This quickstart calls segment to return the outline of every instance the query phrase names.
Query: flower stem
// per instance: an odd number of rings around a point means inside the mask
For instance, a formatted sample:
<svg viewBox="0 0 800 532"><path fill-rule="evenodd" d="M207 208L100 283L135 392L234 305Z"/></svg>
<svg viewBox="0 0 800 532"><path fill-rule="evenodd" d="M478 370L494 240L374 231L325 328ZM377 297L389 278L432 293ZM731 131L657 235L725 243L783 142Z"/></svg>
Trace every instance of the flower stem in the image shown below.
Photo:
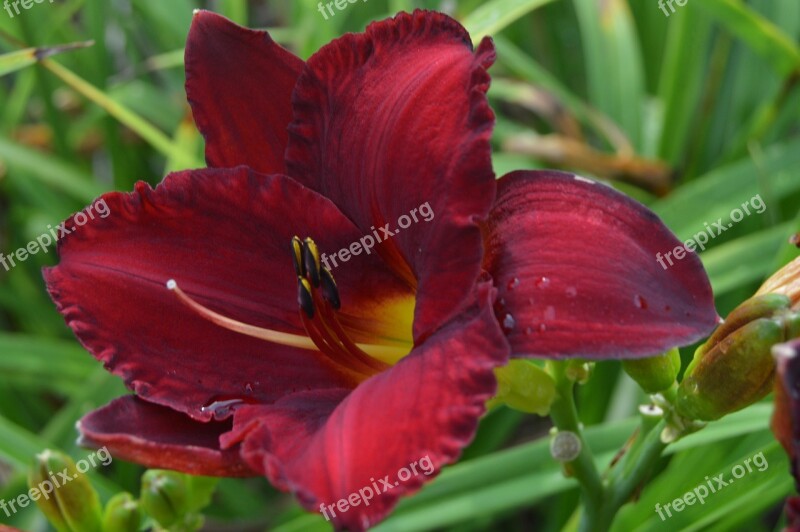
<svg viewBox="0 0 800 532"><path fill-rule="evenodd" d="M551 406L550 415L556 428L560 431L568 431L573 433L579 438L581 445L580 453L574 460L564 463L564 469L580 483L585 510L580 528L581 532L591 530L593 525L600 517L604 506L605 490L601 477L597 469L591 450L585 440L575 404L574 397L574 382L566 376L566 363L557 361L547 361L548 371L553 377L556 383L556 397Z"/></svg>
<svg viewBox="0 0 800 532"><path fill-rule="evenodd" d="M625 468L613 476L611 481L604 480L597 468L591 451L584 437L574 400L574 382L566 375L566 363L557 361L547 361L547 369L556 382L557 397L551 406L550 415L557 430L573 432L581 442L580 454L573 460L563 464L565 471L579 482L581 488L584 510L578 531L583 532L606 531L610 529L618 511L631 497L634 492L649 476L662 454L667 444L661 441L661 434L667 422L662 419L655 425L652 419L643 421L642 427L635 443L636 452L620 465Z"/></svg>

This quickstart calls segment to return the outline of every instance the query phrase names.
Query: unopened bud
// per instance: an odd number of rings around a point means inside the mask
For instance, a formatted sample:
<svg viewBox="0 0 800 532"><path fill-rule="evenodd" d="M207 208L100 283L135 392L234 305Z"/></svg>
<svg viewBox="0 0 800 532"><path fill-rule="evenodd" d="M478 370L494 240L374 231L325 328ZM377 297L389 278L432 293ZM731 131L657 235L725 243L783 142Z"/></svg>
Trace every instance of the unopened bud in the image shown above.
<svg viewBox="0 0 800 532"><path fill-rule="evenodd" d="M511 408L527 413L533 413L544 417L548 414L556 393L554 380L550 375L531 361L514 359L506 366L494 370L499 384L497 394L490 402L490 406L505 404Z"/></svg>
<svg viewBox="0 0 800 532"><path fill-rule="evenodd" d="M797 257L769 278L761 287L756 294L756 296L767 294L779 294L787 296L791 302L791 307L795 310L800 310L800 257Z"/></svg>
<svg viewBox="0 0 800 532"><path fill-rule="evenodd" d="M30 471L28 479L29 486L36 497L32 497L44 515L59 532L64 531L99 532L101 525L101 506L99 497L86 476L78 470L73 460L67 455L56 451L46 450L36 456L36 463Z"/></svg>
<svg viewBox="0 0 800 532"><path fill-rule="evenodd" d="M150 470L143 474L140 499L142 509L164 527L168 528L180 522L185 518L188 511L188 504L189 488L185 476L177 472L162 470Z"/></svg>
<svg viewBox="0 0 800 532"><path fill-rule="evenodd" d="M623 360L622 366L626 373L648 394L654 394L669 389L675 382L681 367L680 353L676 347L662 356L641 359Z"/></svg>
<svg viewBox="0 0 800 532"><path fill-rule="evenodd" d="M587 383L591 376L594 366L594 362L588 362L578 359L571 359L566 362L565 376L572 381L582 385Z"/></svg>
<svg viewBox="0 0 800 532"><path fill-rule="evenodd" d="M142 518L139 504L130 493L121 493L116 495L110 500L106 506L103 519L103 532L137 532L140 530Z"/></svg>
<svg viewBox="0 0 800 532"><path fill-rule="evenodd" d="M770 353L773 346L800 335L800 315L789 310L790 300L786 295L768 294L750 299L738 307L703 346L698 349L692 362L687 369L677 392L676 409L680 415L691 420L711 421L746 407L767 395L772 388L774 369L774 361Z"/></svg>

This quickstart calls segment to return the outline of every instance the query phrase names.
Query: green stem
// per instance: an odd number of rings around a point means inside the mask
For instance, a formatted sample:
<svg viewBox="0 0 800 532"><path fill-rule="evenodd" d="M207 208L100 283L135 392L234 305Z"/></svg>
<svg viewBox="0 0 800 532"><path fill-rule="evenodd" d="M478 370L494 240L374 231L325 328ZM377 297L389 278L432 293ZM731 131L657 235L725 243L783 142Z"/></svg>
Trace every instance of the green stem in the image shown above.
<svg viewBox="0 0 800 532"><path fill-rule="evenodd" d="M624 475L611 487L608 508L615 512L627 502L633 493L647 478L660 458L667 445L661 441L661 433L667 422L663 420L648 433L640 436L644 438L639 454Z"/></svg>
<svg viewBox="0 0 800 532"><path fill-rule="evenodd" d="M630 498L634 492L650 475L667 445L661 441L661 434L667 422L663 419L654 426L653 419L643 419L642 428L634 445L636 451L622 464L623 470L614 475L612 482L604 481L597 468L591 451L584 437L574 400L574 382L566 376L566 363L555 361L548 361L547 366L548 371L555 380L557 395L551 407L550 415L556 428L560 431L571 431L578 437L581 443L581 452L575 460L565 463L564 467L580 484L584 506L584 510L578 531L583 532L606 531L610 529L618 511Z"/></svg>
<svg viewBox="0 0 800 532"><path fill-rule="evenodd" d="M581 445L581 451L577 458L564 464L565 469L571 473L580 484L585 508L585 512L581 523L580 530L590 530L594 523L600 518L604 506L605 488L595 463L591 450L585 440L575 404L574 397L574 382L566 376L566 364L558 361L548 361L548 370L555 380L557 393L556 398L551 406L550 415L556 428L560 431L568 431L573 433L579 438Z"/></svg>

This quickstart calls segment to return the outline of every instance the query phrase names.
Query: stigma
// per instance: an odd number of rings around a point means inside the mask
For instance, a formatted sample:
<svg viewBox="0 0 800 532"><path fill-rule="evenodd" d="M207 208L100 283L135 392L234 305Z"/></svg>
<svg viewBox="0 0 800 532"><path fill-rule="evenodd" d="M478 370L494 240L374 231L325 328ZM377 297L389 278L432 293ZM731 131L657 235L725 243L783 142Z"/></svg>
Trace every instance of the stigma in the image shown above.
<svg viewBox="0 0 800 532"><path fill-rule="evenodd" d="M291 239L291 254L297 281L297 300L299 316L307 334L300 335L259 327L241 322L220 314L201 304L181 289L176 280L170 278L166 286L188 309L215 325L233 332L275 344L312 351L336 369L359 382L390 367L390 362L407 354L407 349L391 345L357 343L352 340L339 321L337 314L341 307L341 297L332 273L321 265L319 251L314 241L310 238L301 239L296 236Z"/></svg>

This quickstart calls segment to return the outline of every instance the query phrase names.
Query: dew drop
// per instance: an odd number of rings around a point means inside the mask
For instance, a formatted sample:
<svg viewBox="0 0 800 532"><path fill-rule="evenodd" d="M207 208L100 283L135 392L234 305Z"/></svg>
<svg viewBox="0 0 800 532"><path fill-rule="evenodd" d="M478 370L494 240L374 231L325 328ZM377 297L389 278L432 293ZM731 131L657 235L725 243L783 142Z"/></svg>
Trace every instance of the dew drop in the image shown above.
<svg viewBox="0 0 800 532"><path fill-rule="evenodd" d="M512 291L520 285L520 281L519 278L515 277L508 281L507 288L510 291Z"/></svg>
<svg viewBox="0 0 800 532"><path fill-rule="evenodd" d="M640 295L636 295L635 297L634 295L634 303L636 307L640 309L645 310L648 308L648 304L644 297Z"/></svg>
<svg viewBox="0 0 800 532"><path fill-rule="evenodd" d="M228 418L233 412L237 406L245 403L244 399L229 399L227 400L221 400L215 401L201 408L201 412L210 412L215 420L219 421Z"/></svg>
<svg viewBox="0 0 800 532"><path fill-rule="evenodd" d="M245 388L246 393L251 394L253 393L253 387L251 383L246 383Z"/></svg>
<svg viewBox="0 0 800 532"><path fill-rule="evenodd" d="M551 306L548 306L545 310L544 315L544 319L547 321L553 321L556 317L556 311L555 307Z"/></svg>
<svg viewBox="0 0 800 532"><path fill-rule="evenodd" d="M568 287L565 292L568 298L575 298L577 295L577 289L574 287Z"/></svg>
<svg viewBox="0 0 800 532"><path fill-rule="evenodd" d="M538 288L542 289L547 288L550 284L551 280L547 277L543 276L544 277L541 277L535 281L535 286Z"/></svg>
<svg viewBox="0 0 800 532"><path fill-rule="evenodd" d="M516 325L516 321L511 314L506 314L503 320L503 328L506 333L510 332L514 329Z"/></svg>
<svg viewBox="0 0 800 532"><path fill-rule="evenodd" d="M531 335L534 331L532 327L527 327L525 331L526 336L527 335Z"/></svg>
<svg viewBox="0 0 800 532"><path fill-rule="evenodd" d="M547 331L547 325L543 323L541 324L540 324L538 328L539 332L543 333Z"/></svg>

